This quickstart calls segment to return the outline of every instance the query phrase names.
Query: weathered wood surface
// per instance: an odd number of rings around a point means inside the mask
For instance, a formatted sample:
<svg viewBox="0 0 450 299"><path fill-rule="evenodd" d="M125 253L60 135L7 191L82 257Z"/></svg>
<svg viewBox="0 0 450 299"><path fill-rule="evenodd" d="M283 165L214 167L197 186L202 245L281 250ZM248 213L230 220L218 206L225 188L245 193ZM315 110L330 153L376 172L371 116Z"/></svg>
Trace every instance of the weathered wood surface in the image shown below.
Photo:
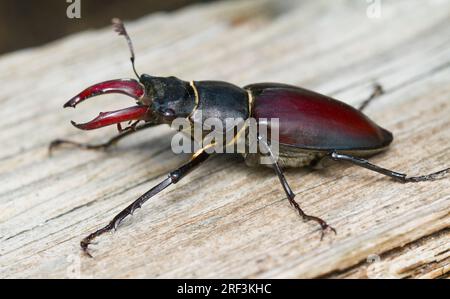
<svg viewBox="0 0 450 299"><path fill-rule="evenodd" d="M0 183L0 277L366 277L449 277L450 180L403 185L376 174L348 165L334 165L322 171L299 169L288 170L286 175L304 209L329 221L338 231L337 236L329 233L321 243L317 224L303 222L289 205L276 176L270 169L249 169L234 156L217 156L200 167L180 183L154 198L133 216L125 221L117 232L100 238L93 248L94 259L85 258L79 250L79 239L108 221L111 217L189 157L174 155L170 149L171 130L164 128L150 129L129 138L108 153L63 149L48 158L47 145L53 138L66 137L81 141L98 142L116 134L113 127L85 133L74 129L68 120L88 120L99 112L124 107L131 101L123 96L104 96L73 110L64 110L60 107L70 97L87 85L111 78L132 77L125 41L106 27L102 30L80 33L42 47L13 53L0 58ZM376 121L393 132L396 138L390 150L373 158L374 163L411 174L426 173L448 166L450 155L450 1L381 1L381 18L368 18L366 1L233 1L191 7L172 14L157 14L126 24L135 43L138 71L162 75L174 75L187 80L213 79L230 81L241 85L262 81L284 82L304 86L357 105L369 94L374 81L380 82L388 92L370 106L367 113Z"/></svg>

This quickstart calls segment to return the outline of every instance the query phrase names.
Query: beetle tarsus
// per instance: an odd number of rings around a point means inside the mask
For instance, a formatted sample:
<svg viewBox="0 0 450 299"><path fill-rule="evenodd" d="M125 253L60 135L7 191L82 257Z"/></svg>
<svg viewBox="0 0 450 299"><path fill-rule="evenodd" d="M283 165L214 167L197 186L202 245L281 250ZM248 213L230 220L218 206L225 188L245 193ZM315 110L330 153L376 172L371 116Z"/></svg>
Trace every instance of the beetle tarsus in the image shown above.
<svg viewBox="0 0 450 299"><path fill-rule="evenodd" d="M325 235L325 231L328 229L329 229L333 232L334 232L335 235L337 235L337 232L335 228L327 224L326 223L325 227L322 227L321 225L321 234L320 241L322 241Z"/></svg>
<svg viewBox="0 0 450 299"><path fill-rule="evenodd" d="M375 83L373 86L373 90L370 96L364 101L362 103L358 109L358 110L362 111L368 106L371 101L385 93L384 89L383 88L379 83Z"/></svg>
<svg viewBox="0 0 450 299"><path fill-rule="evenodd" d="M111 223L108 224L108 225L92 233L86 237L80 242L80 246L82 250L88 257L93 258L92 254L89 252L88 247L91 244L92 240L101 235L111 230L112 228Z"/></svg>
<svg viewBox="0 0 450 299"><path fill-rule="evenodd" d="M335 233L336 234L338 233L337 232L335 228L331 226L325 221L322 219L318 217L306 214L300 207L298 203L295 201L293 197L288 197L288 199L290 203L298 212L301 217L306 221L314 221L318 223L320 225L321 229L321 238L320 238L322 241L326 230L329 229Z"/></svg>
<svg viewBox="0 0 450 299"><path fill-rule="evenodd" d="M80 246L84 253L91 257L93 256L88 252L88 247L94 239L105 233L113 230L116 231L121 222L128 216L133 214L132 213L134 212L135 208L133 207L133 203L114 217L106 226L90 234L86 237L80 242ZM137 200L142 200L142 196Z"/></svg>
<svg viewBox="0 0 450 299"><path fill-rule="evenodd" d="M429 174L420 176L410 177L405 177L404 180L406 182L415 182L428 181L432 181L440 179L444 177L450 172L450 168L448 168Z"/></svg>

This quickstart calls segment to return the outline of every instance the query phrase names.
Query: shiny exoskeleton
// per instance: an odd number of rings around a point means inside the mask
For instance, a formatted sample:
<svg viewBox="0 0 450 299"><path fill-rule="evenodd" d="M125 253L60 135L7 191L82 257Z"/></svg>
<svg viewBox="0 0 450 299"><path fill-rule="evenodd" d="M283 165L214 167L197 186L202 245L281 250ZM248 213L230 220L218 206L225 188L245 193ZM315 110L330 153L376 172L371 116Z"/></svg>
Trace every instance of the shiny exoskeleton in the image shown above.
<svg viewBox="0 0 450 299"><path fill-rule="evenodd" d="M326 161L346 161L393 178L403 183L435 180L449 172L450 168L422 176L409 177L405 174L392 171L372 164L363 158L373 155L386 149L393 140L392 134L376 124L361 112L371 100L383 92L379 85L358 110L337 100L315 92L286 84L272 83L251 84L242 88L230 83L217 81L184 81L174 77L158 77L145 74L139 76L134 68L134 54L131 42L121 20L114 19L115 30L127 39L131 52L133 68L140 81L129 79L110 80L89 87L66 103L63 107L74 107L81 102L91 97L107 93L120 93L133 97L136 101L136 105L125 109L103 113L88 123L80 124L72 123L78 128L86 130L117 124L120 134L105 143L97 145L84 144L65 140L54 140L50 148L63 144L69 144L88 149L104 149L114 144L122 138L140 130L162 124L170 124L175 118L184 118L193 124L202 124L207 118L215 118L223 121L228 118L245 120L251 117L257 120L264 119L278 118L279 146L279 156L275 158L267 141L258 138L261 148L266 149L265 153L242 153L248 166L260 165L262 157L268 156L290 203L305 220L313 220L320 224L323 233L327 228L337 232L319 217L306 214L295 200L295 196L281 171L285 167L320 166ZM89 235L81 241L81 247L89 255L87 247L94 238L117 227L123 219L132 213L150 198L181 179L191 170L212 155L205 150L208 145L193 154L190 161L168 174L167 178L144 194L118 214L104 227ZM122 128L120 123L134 121L130 126Z"/></svg>

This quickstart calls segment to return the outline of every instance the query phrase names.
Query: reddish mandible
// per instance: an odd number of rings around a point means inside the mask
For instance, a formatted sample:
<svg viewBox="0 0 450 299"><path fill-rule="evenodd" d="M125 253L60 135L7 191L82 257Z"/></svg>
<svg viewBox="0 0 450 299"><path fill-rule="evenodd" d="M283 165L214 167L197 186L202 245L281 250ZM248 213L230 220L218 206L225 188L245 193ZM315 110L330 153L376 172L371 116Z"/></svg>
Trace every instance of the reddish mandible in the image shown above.
<svg viewBox="0 0 450 299"><path fill-rule="evenodd" d="M365 158L385 150L393 140L392 134L375 123L362 113L369 102L383 93L381 86L376 85L373 94L357 109L330 97L305 89L284 84L272 83L251 84L242 88L229 83L217 81L183 81L175 77L157 77L144 74L138 76L134 64L135 57L132 44L123 24L119 19L113 19L113 26L118 33L126 38L130 50L133 69L138 79L120 79L103 82L89 87L66 103L63 107L72 107L89 98L106 93L119 93L135 98L136 105L120 110L102 113L90 122L79 124L72 122L75 127L84 130L90 130L114 124L118 126L119 134L103 144L93 145L58 139L51 143L50 150L63 144L67 144L86 149L106 149L124 137L147 128L162 124L169 124L176 118L186 118L192 123L200 123L208 117L224 118L261 119L279 118L279 155L277 160L266 141L259 139L259 146L267 149L265 156L271 159L271 165L275 171L287 196L288 201L305 220L312 220L320 225L322 234L327 229L337 231L321 218L305 213L294 199L295 195L285 178L282 169L288 167L321 166L326 160L345 161L390 177L401 183L430 181L440 178L449 172L450 168L426 175L409 177L405 174L386 169L372 164ZM92 233L82 240L80 244L84 252L90 256L88 246L94 238L108 231L115 230L124 218L130 215L146 201L169 186L175 184L194 168L211 156L204 148L194 153L190 161L168 174L167 178L141 196L113 218L106 226ZM244 153L245 162L250 166L260 165L262 153ZM121 122L131 122L125 129L120 126Z"/></svg>

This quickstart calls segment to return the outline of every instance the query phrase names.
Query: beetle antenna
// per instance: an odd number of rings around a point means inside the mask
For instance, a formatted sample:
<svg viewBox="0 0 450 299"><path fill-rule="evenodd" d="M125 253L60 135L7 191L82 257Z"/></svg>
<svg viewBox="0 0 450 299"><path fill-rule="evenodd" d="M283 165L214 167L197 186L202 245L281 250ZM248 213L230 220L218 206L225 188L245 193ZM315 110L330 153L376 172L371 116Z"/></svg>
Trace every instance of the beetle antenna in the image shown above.
<svg viewBox="0 0 450 299"><path fill-rule="evenodd" d="M117 18L113 18L112 21L113 26L114 30L115 31L120 35L124 36L127 42L131 55L130 59L131 61L133 70L138 79L140 78L140 77L136 70L135 65L135 57L133 45L131 39L128 34L125 28L124 24L121 19Z"/></svg>

